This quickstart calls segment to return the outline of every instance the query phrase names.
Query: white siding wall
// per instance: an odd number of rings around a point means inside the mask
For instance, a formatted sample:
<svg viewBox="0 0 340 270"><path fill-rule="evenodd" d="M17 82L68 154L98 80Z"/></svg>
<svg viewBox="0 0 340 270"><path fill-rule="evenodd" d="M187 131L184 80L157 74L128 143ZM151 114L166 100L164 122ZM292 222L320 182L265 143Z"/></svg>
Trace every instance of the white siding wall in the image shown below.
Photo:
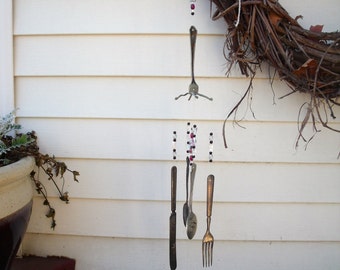
<svg viewBox="0 0 340 270"><path fill-rule="evenodd" d="M190 16L189 1L65 0L14 0L14 48L15 106L19 107L19 122L38 133L42 151L53 153L81 172L81 182L66 184L71 196L71 205L65 206L56 199L52 199L57 209L57 226L55 231L49 230L49 221L45 217L41 199L36 197L32 217L23 247L25 253L40 255L61 255L76 258L78 270L107 269L168 269L168 220L170 212L170 169L173 164L178 166L178 269L201 269L201 241L205 228L205 179L210 172L216 176L212 229L216 242L214 249L214 269L253 270L292 269L301 270L340 269L340 187L338 154L340 143L338 134L323 130L310 144L307 150L294 148L297 131L296 121L299 108L306 98L302 95L292 95L282 100L276 99L289 91L284 82L274 81L276 106L266 72L258 75L254 83L253 109L256 115L256 120L248 112L243 123L246 129L234 127L230 121L227 126L229 149L224 149L222 139L222 126L224 118L238 100L249 83L235 70L230 78L225 77L225 63L222 52L226 28L223 21L211 22L209 1L197 1L197 14ZM194 200L194 207L200 222L195 240L187 241L181 219L183 202L185 198L184 171L186 121L198 124L197 173ZM321 4L306 0L298 2L283 0L281 2L293 16L303 14L305 28L312 24L325 24L328 31L338 29L340 22L337 12L338 0L327 0ZM190 25L195 25L198 31L195 68L200 91L214 98L213 102L201 99L188 102L185 98L175 102L174 97L186 90L190 80L190 46L188 32ZM211 131L215 133L214 164L207 163L208 135ZM172 133L176 129L178 133L178 161L172 161ZM340 129L340 123L337 119L332 125ZM336 114L340 118L340 110L336 107Z"/></svg>

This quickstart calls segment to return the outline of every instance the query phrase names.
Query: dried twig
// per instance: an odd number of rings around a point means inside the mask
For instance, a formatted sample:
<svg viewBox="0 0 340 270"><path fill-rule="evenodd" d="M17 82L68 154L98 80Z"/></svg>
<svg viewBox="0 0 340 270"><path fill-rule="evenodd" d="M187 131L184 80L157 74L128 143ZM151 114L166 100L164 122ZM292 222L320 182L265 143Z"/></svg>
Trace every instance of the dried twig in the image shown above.
<svg viewBox="0 0 340 270"><path fill-rule="evenodd" d="M307 121L312 120L316 131L316 122L320 122L322 126L336 132L340 132L340 130L330 127L320 114L320 106L325 106L332 118L336 118L332 106L340 106L338 99L340 95L340 32L327 33L314 30L315 26L309 30L303 29L297 21L298 17L293 19L277 0L260 1L256 0L209 0L216 5L217 10L212 16L212 20L224 19L227 25L227 32L224 55L229 63L227 74L235 64L239 66L241 73L246 76L251 76L250 87L256 70L264 60L274 68L281 79L287 82L292 91L288 95L298 92L308 93L311 97L310 107L304 120L300 123L299 138L303 139L302 133ZM237 107L241 104L250 88L232 110L226 119L233 113L237 112ZM238 8L241 2L241 13ZM223 132L226 147L225 131ZM225 129L226 120L223 127Z"/></svg>

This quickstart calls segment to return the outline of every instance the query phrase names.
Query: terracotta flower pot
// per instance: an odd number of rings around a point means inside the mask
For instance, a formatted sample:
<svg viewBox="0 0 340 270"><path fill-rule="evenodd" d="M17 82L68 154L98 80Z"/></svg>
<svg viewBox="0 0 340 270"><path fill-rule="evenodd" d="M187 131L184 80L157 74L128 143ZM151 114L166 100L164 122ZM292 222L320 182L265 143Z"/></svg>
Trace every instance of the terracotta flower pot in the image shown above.
<svg viewBox="0 0 340 270"><path fill-rule="evenodd" d="M35 165L34 159L31 157L26 157L15 163L0 168L0 270L9 270L12 262L17 252L27 227L29 219L31 214L33 193L32 183L30 178L30 174Z"/></svg>

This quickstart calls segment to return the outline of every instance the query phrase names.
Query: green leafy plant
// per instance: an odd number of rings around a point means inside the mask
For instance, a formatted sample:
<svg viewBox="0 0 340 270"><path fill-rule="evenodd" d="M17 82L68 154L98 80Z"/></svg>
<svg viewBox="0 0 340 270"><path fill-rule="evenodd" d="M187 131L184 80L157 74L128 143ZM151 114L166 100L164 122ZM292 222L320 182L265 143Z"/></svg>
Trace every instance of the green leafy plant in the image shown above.
<svg viewBox="0 0 340 270"><path fill-rule="evenodd" d="M22 158L29 156L34 157L38 171L42 171L46 174L48 179L55 187L59 195L60 200L66 203L69 203L69 199L68 192L63 190L65 179L64 177L65 173L70 173L73 177L74 181L78 182L79 171L70 170L64 162L59 161L53 156L40 153L37 141L37 134L33 131L25 133L20 133L21 125L15 123L15 111L13 111L0 119L0 167L2 167L20 160ZM39 173L33 170L30 175L31 178L35 185L36 191L44 197L44 202L42 203L49 208L46 217L51 218L51 228L53 229L56 227L55 210L48 200L47 191L45 187L38 177ZM58 185L57 177L61 179L61 184Z"/></svg>

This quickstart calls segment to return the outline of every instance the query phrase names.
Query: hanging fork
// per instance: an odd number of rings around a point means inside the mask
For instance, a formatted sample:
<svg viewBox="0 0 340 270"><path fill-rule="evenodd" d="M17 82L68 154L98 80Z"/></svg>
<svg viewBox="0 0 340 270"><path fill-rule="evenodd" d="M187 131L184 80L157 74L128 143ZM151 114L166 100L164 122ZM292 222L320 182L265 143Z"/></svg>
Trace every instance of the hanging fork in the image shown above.
<svg viewBox="0 0 340 270"><path fill-rule="evenodd" d="M214 238L210 231L210 227L212 211L213 200L214 184L214 177L213 175L209 175L207 179L207 229L202 241L202 251L203 267L208 267L212 266L213 256L213 250Z"/></svg>
<svg viewBox="0 0 340 270"><path fill-rule="evenodd" d="M197 98L200 96L206 98L211 101L213 100L213 99L205 95L198 93L199 87L195 80L194 73L194 64L195 50L197 34L197 29L193 26L191 26L189 31L190 31L191 54L191 74L192 80L189 86L189 90L187 93L179 95L179 96L174 99L177 100L181 97L188 95L190 95L189 96L188 100L190 100L193 95L196 99Z"/></svg>

